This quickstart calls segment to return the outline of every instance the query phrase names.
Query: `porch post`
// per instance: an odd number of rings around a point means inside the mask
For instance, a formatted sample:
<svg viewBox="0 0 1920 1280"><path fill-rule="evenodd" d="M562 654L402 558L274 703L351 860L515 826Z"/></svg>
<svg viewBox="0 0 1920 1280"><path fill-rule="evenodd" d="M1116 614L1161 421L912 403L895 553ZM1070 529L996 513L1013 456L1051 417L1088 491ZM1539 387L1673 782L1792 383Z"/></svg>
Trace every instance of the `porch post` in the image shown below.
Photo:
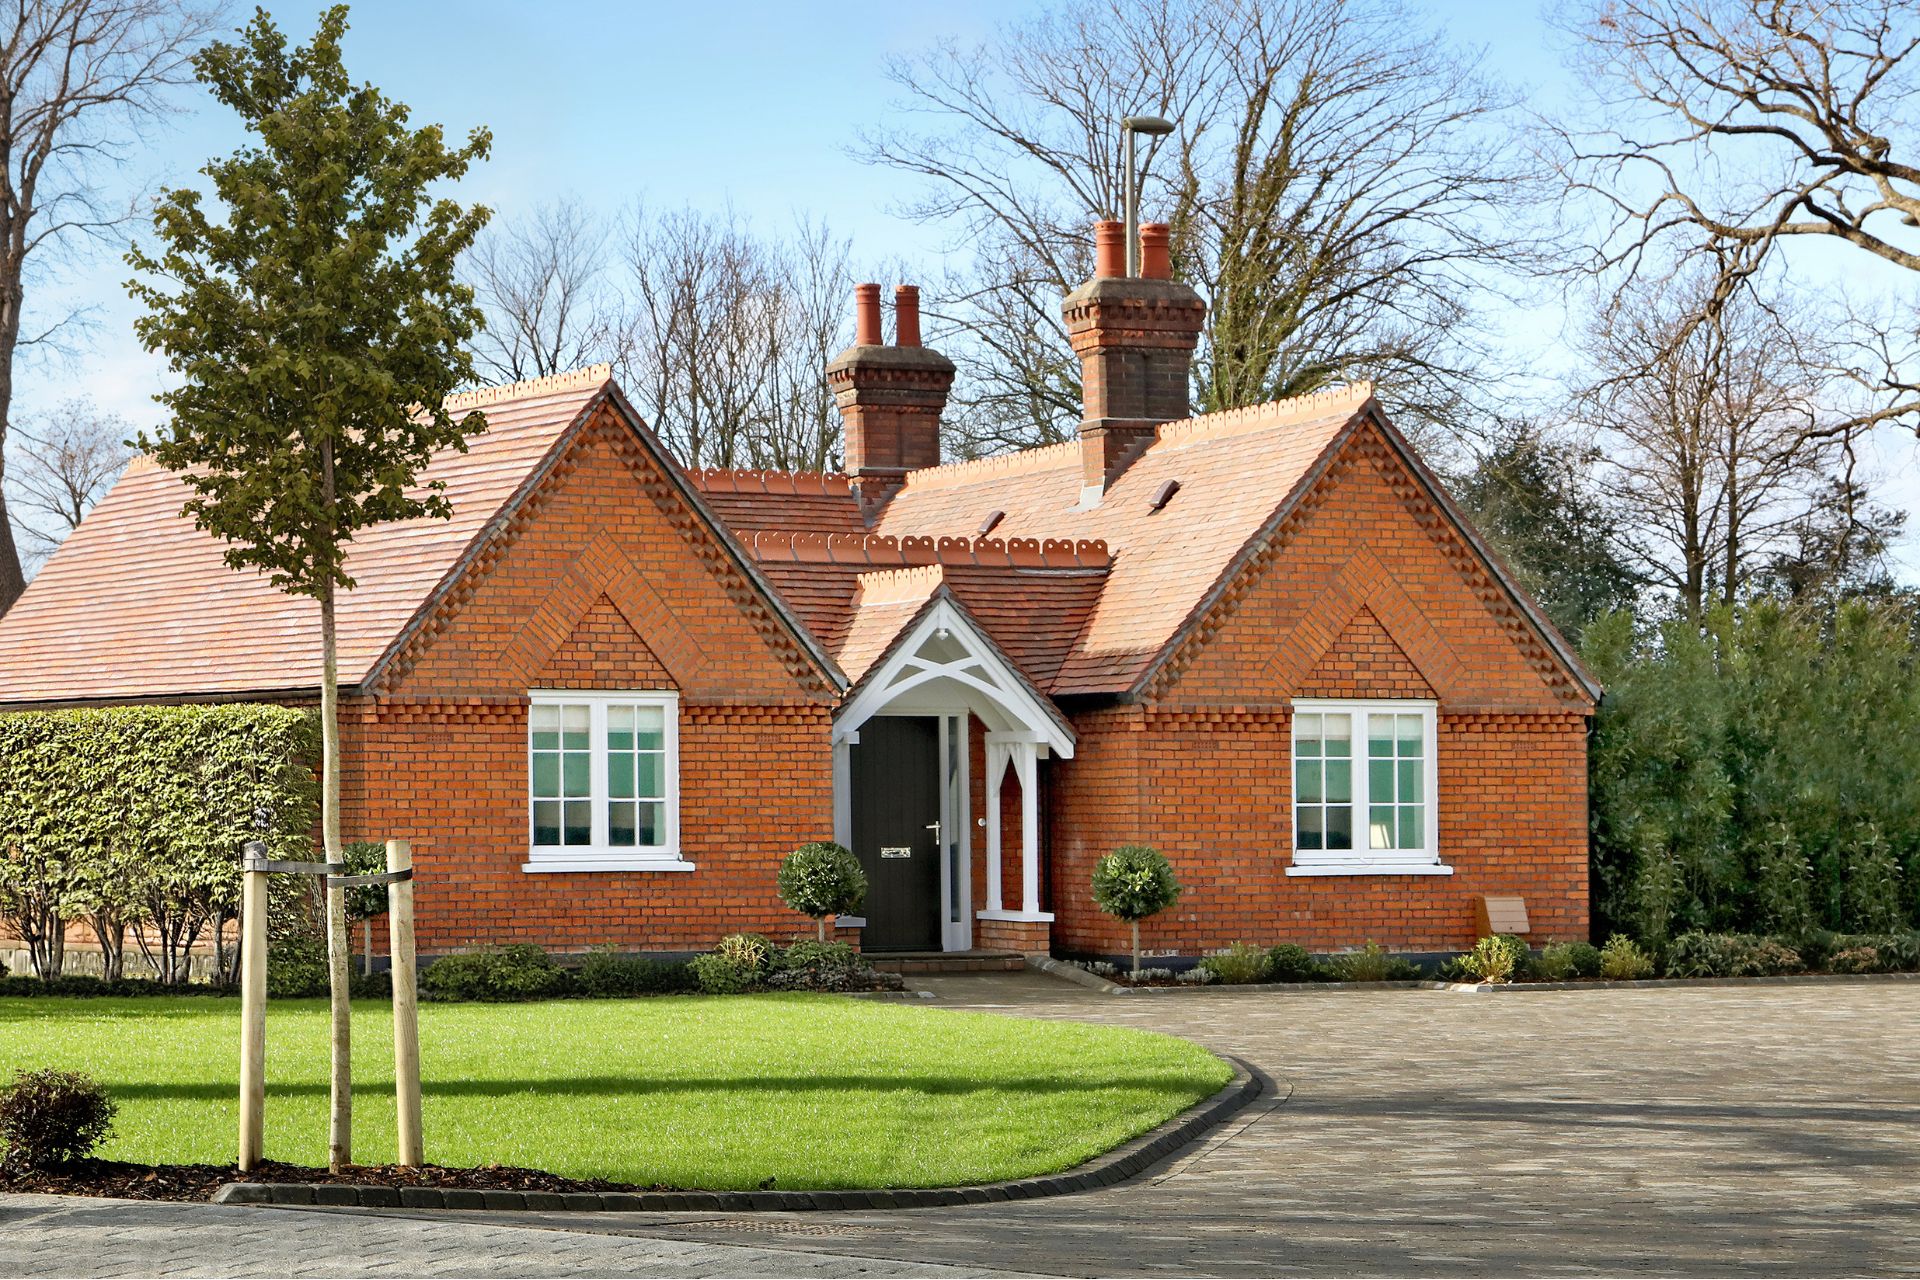
<svg viewBox="0 0 1920 1280"><path fill-rule="evenodd" d="M1013 759L1021 785L1022 817L1022 911L1030 917L1039 915L1039 827L1037 773L1038 747L1034 742L1015 743Z"/></svg>
<svg viewBox="0 0 1920 1280"><path fill-rule="evenodd" d="M1001 835L1001 794L1005 773L1011 754L1007 744L996 740L997 734L990 732L986 735L984 777L986 834L985 857L986 891L986 909L997 912L1004 908L1002 892L1003 850Z"/></svg>

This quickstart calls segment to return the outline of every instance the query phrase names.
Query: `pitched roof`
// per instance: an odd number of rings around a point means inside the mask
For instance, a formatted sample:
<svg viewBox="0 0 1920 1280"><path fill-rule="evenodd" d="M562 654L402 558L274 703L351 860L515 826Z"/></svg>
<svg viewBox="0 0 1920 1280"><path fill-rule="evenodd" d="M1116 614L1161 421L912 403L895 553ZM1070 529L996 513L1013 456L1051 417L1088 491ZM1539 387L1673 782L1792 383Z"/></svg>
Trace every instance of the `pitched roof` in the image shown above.
<svg viewBox="0 0 1920 1280"><path fill-rule="evenodd" d="M0 622L0 703L206 696L311 690L322 680L317 602L277 591L263 573L232 570L222 559L223 545L180 513L191 493L177 476L140 457L55 554ZM484 408L489 426L463 453L446 449L431 459L421 483L442 482L453 516L380 524L357 535L346 562L356 586L338 598L337 627L340 683L348 688L366 679L459 573L472 551L518 502L597 405L609 400L626 409L603 366L454 396L450 408ZM805 651L835 678L839 675L805 629L788 618ZM767 592L751 560L736 549L741 568Z"/></svg>
<svg viewBox="0 0 1920 1280"><path fill-rule="evenodd" d="M868 525L847 476L835 474L713 469L688 471L688 478L716 514L738 533L748 534L764 530L792 530L833 533L864 533Z"/></svg>

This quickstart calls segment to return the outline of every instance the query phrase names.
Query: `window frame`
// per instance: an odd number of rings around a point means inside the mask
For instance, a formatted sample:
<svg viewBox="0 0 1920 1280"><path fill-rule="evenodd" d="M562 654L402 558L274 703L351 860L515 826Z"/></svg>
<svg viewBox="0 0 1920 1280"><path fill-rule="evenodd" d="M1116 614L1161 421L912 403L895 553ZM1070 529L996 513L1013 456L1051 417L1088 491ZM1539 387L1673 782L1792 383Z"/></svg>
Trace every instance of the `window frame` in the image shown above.
<svg viewBox="0 0 1920 1280"><path fill-rule="evenodd" d="M525 735L524 774L521 795L526 808L526 872L691 871L696 867L680 855L680 767L678 725L679 693L669 690L600 690L550 689L529 691ZM539 706L586 705L589 709L589 795L592 817L592 841L585 845L545 845L535 844L533 778L534 709ZM658 845L618 846L609 843L607 713L614 706L651 707L663 710L664 841Z"/></svg>
<svg viewBox="0 0 1920 1280"><path fill-rule="evenodd" d="M1292 704L1287 747L1288 793L1287 812L1290 847L1289 876L1326 875L1450 875L1454 869L1441 862L1438 815L1437 702L1430 699L1297 699ZM1299 843L1295 728L1302 714L1330 714L1352 716L1351 797L1356 848L1349 850L1301 850ZM1370 763L1366 717L1372 714L1419 715L1421 719L1423 761L1422 826L1424 848L1375 850L1360 843L1370 839Z"/></svg>

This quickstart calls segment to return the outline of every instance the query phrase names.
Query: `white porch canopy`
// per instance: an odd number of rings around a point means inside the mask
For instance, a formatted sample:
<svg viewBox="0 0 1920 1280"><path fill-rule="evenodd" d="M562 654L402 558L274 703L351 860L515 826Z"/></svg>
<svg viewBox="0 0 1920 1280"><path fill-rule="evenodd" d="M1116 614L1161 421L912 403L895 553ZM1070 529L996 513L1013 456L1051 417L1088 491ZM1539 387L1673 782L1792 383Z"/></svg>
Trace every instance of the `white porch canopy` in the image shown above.
<svg viewBox="0 0 1920 1280"><path fill-rule="evenodd" d="M966 611L943 588L885 655L862 677L836 717L833 733L837 838L845 845L852 833L849 748L859 741L859 728L875 715L976 716L985 726L985 866L988 907L975 915L984 920L1049 921L1052 914L1040 911L1039 859L1040 837L1038 762L1047 752L1068 759L1074 754L1074 733L1056 708L1028 681ZM1017 909L1004 908L1000 793L1009 768L1020 782L1022 871L1021 904ZM965 795L956 798L957 815L969 813ZM971 843L963 838L956 845L963 853Z"/></svg>

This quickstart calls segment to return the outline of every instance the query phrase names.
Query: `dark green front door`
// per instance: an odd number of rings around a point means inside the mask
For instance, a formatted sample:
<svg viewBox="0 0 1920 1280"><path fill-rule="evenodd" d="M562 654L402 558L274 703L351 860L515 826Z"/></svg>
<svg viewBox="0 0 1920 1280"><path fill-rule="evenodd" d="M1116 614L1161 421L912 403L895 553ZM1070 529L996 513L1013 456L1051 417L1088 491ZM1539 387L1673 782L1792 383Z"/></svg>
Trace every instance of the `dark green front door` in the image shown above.
<svg viewBox="0 0 1920 1280"><path fill-rule="evenodd" d="M875 716L859 728L859 741L850 750L853 849L869 879L861 946L866 951L939 950L940 798L938 717Z"/></svg>

